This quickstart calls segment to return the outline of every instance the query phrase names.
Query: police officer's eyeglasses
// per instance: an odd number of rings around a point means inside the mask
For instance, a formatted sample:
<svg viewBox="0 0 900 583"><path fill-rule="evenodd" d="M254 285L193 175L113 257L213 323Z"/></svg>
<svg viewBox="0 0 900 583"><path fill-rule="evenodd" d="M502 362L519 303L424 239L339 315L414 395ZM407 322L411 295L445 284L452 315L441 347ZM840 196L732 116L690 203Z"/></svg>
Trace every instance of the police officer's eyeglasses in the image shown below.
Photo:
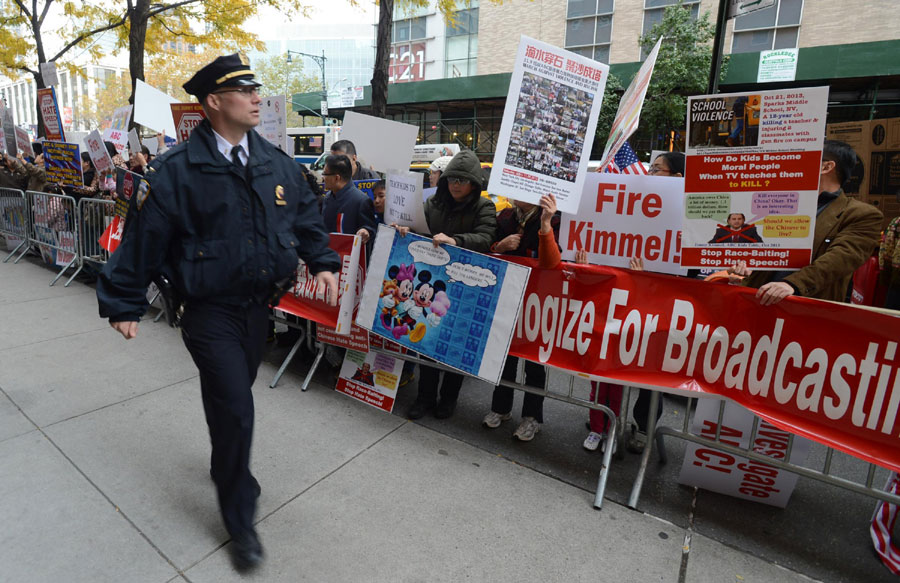
<svg viewBox="0 0 900 583"><path fill-rule="evenodd" d="M258 95L258 87L252 86L254 87L244 87L222 90L214 92L214 94L219 94L231 92L238 92L248 97L254 96Z"/></svg>

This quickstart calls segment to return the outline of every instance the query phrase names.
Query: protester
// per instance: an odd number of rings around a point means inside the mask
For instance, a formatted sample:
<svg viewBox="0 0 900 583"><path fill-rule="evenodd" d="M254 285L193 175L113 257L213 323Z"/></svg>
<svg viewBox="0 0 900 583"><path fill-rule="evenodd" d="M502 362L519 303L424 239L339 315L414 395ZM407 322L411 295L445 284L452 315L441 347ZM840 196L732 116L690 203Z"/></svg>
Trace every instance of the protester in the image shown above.
<svg viewBox="0 0 900 583"><path fill-rule="evenodd" d="M425 202L426 223L433 236L434 247L444 244L457 246L481 253L487 253L495 238L496 224L496 214L494 205L489 199L480 196L483 177L479 160L475 154L468 150L463 150L454 156L439 180L436 193ZM433 410L436 418L442 419L449 418L454 412L464 375L457 373L445 372L439 392L439 370L423 364L420 368L417 397L407 412L407 418L418 419ZM409 228L393 225L404 236Z"/></svg>
<svg viewBox="0 0 900 583"><path fill-rule="evenodd" d="M555 267L559 262L558 242L560 219L554 195L544 195L539 206L516 200L513 207L501 211L497 217L497 239L490 251L514 256L537 257L542 260L540 268ZM512 436L519 441L531 441L542 428L543 420L543 396L525 391L520 423ZM515 389L499 384L493 391L491 410L482 421L483 426L491 429L499 427L502 422L510 419ZM524 364L525 385L545 389L546 369L542 364L526 360ZM507 356L501 379L511 382L516 380L518 358ZM556 248L556 253L544 253L542 257L538 250L548 246Z"/></svg>
<svg viewBox="0 0 900 583"><path fill-rule="evenodd" d="M90 186L94 179L96 172L89 154L86 152L82 152L81 154L83 181L84 186Z"/></svg>
<svg viewBox="0 0 900 583"><path fill-rule="evenodd" d="M19 152L20 159L11 157L7 158L11 161L12 170L21 177L25 177L25 188L30 191L39 192L47 192L47 177L43 160L43 154L38 154L35 159L34 163L26 162L22 153Z"/></svg>
<svg viewBox="0 0 900 583"><path fill-rule="evenodd" d="M753 271L747 267L746 262L739 262L728 271L733 274L745 277L744 285L758 289L756 296L762 305L773 305L792 295L842 302L847 299L853 274L870 256L879 242L883 215L876 207L845 196L842 187L852 174L856 161L855 151L846 142L825 139L820 174L820 193L818 199L811 263L795 271Z"/></svg>
<svg viewBox="0 0 900 583"><path fill-rule="evenodd" d="M429 167L429 183L430 187L436 187L443 172L453 157L451 156L442 156L432 161Z"/></svg>
<svg viewBox="0 0 900 583"><path fill-rule="evenodd" d="M328 191L323 202L322 214L326 230L330 232L359 235L365 245L375 233L376 225L372 200L355 186L351 179L351 161L346 155L330 155L326 159L323 175L325 189Z"/></svg>
<svg viewBox="0 0 900 583"><path fill-rule="evenodd" d="M332 155L345 155L350 159L352 166L352 181L363 180L377 180L380 178L376 172L368 168L363 167L358 161L356 148L353 142L349 140L338 140L332 144L330 150Z"/></svg>
<svg viewBox="0 0 900 583"><path fill-rule="evenodd" d="M304 260L332 305L336 305L337 287L334 271L340 270L339 258L328 246L328 238L312 194L297 173L295 162L252 130L260 122L258 86L244 56L236 54L219 57L201 69L183 87L202 104L207 117L193 131L189 139L153 162L132 199L128 222L119 250L112 254L96 284L101 317L109 318L111 325L127 339L137 336L138 321L147 309L146 288L160 274L186 302L181 320L183 340L198 368L204 409L212 443L210 474L216 485L222 516L232 540L230 548L235 566L242 571L259 565L264 553L253 525L259 486L249 467L254 418L252 390L265 343L269 303L277 304L280 290L291 280L300 256ZM179 307L180 298L169 297L168 304Z"/></svg>

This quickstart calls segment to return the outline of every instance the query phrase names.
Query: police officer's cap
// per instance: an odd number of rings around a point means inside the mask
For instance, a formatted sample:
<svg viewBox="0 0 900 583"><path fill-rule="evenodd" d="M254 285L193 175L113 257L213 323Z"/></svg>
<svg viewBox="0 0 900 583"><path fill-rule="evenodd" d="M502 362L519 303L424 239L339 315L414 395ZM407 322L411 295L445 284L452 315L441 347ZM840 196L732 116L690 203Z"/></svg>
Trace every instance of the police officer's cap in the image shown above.
<svg viewBox="0 0 900 583"><path fill-rule="evenodd" d="M220 56L197 72L192 78L183 85L184 90L189 94L197 97L201 103L206 96L224 87L258 86L262 85L254 79L254 74L249 65L249 61L246 56L240 53Z"/></svg>

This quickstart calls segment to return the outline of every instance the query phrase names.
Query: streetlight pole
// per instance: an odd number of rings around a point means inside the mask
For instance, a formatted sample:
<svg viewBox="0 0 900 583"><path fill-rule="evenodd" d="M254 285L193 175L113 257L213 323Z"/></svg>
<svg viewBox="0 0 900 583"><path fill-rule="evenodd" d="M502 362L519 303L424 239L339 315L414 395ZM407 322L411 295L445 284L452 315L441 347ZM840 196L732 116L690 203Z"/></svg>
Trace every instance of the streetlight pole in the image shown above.
<svg viewBox="0 0 900 583"><path fill-rule="evenodd" d="M320 105L320 112L322 120L322 126L326 125L325 120L327 113L327 90L325 72L325 68L327 59L323 48L322 56L298 51L287 50L287 62L288 64L292 63L291 54L311 58L319 67L321 72L322 94L322 102Z"/></svg>

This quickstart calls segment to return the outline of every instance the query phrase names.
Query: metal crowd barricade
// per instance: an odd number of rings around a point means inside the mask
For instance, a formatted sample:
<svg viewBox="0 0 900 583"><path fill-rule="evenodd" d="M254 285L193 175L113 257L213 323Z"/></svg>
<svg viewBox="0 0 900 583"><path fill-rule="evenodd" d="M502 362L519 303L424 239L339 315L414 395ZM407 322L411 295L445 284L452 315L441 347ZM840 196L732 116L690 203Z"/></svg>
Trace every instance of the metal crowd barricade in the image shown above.
<svg viewBox="0 0 900 583"><path fill-rule="evenodd" d="M27 246L37 248L46 261L49 257L57 265L63 264L62 269L51 282L50 287L74 264L79 267L66 282L65 286L69 285L80 271L82 264L78 243L79 239L78 211L75 199L71 196L31 191L25 191L26 202L29 212ZM16 260L16 263L24 255L24 251Z"/></svg>
<svg viewBox="0 0 900 583"><path fill-rule="evenodd" d="M853 492L869 496L893 504L900 505L900 496L892 494L880 488L873 486L877 465L873 463L867 463L864 483L833 475L833 464L835 454L855 459L859 459L829 447L826 451L825 459L821 470L774 459L752 450L759 430L760 417L755 417L753 424L748 448L742 448L721 442L721 429L726 403L723 399L719 405L716 433L713 439L696 435L690 432L691 414L696 398L688 399L684 420L681 428L657 426L655 413L660 395L658 391L653 391L648 422L648 437L638 473L634 481L628 504L632 508L636 508L640 495L653 443L661 444L663 440L654 438L665 436L671 436L742 457ZM790 460L793 449L793 434L790 434L783 460ZM660 448L660 453L664 455L664 449Z"/></svg>
<svg viewBox="0 0 900 583"><path fill-rule="evenodd" d="M99 242L102 235L110 224L114 215L115 201L91 198L82 198L78 204L79 211L80 245L80 255L83 262L90 262L101 266L107 262L110 254Z"/></svg>
<svg viewBox="0 0 900 583"><path fill-rule="evenodd" d="M4 237L8 244L12 241L20 241L10 252L3 261L6 262L17 252L24 248L27 252L28 246L28 226L29 214L24 192L20 190L7 188L0 188L0 232Z"/></svg>

